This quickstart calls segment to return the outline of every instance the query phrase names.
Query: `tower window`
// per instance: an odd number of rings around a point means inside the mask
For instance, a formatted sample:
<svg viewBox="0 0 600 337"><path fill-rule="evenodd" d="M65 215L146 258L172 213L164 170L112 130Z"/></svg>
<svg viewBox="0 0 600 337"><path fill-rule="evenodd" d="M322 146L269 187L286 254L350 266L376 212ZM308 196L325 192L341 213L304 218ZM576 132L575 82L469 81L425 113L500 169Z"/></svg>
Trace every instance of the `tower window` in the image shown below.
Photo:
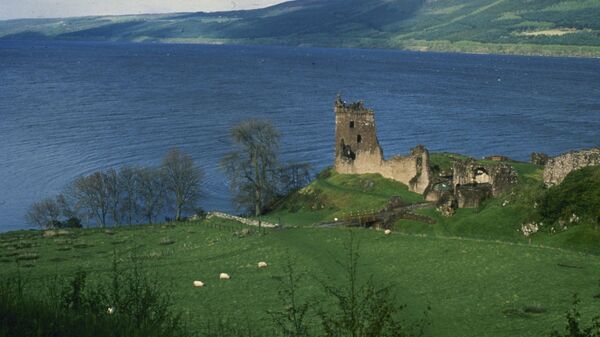
<svg viewBox="0 0 600 337"><path fill-rule="evenodd" d="M350 121L350 128L354 128L354 124L355 126L354 122L355 121Z"/></svg>
<svg viewBox="0 0 600 337"><path fill-rule="evenodd" d="M361 143L362 142L362 138L360 134L358 135L357 136L357 143Z"/></svg>

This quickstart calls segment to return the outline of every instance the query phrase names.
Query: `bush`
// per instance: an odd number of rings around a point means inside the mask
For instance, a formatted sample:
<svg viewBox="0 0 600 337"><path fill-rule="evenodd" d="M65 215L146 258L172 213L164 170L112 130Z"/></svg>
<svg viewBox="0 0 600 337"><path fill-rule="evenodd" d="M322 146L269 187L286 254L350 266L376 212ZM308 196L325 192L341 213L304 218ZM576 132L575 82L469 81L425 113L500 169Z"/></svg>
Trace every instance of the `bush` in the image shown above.
<svg viewBox="0 0 600 337"><path fill-rule="evenodd" d="M62 223L62 228L82 228L82 224L80 219L76 217L70 217L69 219Z"/></svg>
<svg viewBox="0 0 600 337"><path fill-rule="evenodd" d="M400 315L405 306L399 305L390 286L378 287L372 277L366 282L361 282L358 269L359 249L350 231L350 238L346 245L347 255L347 260L337 262L343 271L345 278L341 284L329 281L320 280L325 293L313 302L333 304L333 308L328 305L317 310L312 309L316 305L299 296L302 275L296 273L291 262L286 263L284 276L278 278L280 282L279 297L283 309L269 311L275 326L280 332L282 336L291 337L323 336L330 337L414 337L423 335L425 326L429 324L428 315L429 307L423 319L413 324L408 324L403 321ZM319 322L322 330L317 332L313 322Z"/></svg>
<svg viewBox="0 0 600 337"><path fill-rule="evenodd" d="M594 317L590 326L586 327L583 326L581 320L581 315L578 309L578 306L580 301L577 295L574 295L572 308L566 313L566 321L565 330L564 335L555 330L551 333L551 337L600 337L600 317L598 316Z"/></svg>
<svg viewBox="0 0 600 337"><path fill-rule="evenodd" d="M317 174L317 178L322 180L327 179L331 177L333 168L329 167L328 167Z"/></svg>
<svg viewBox="0 0 600 337"><path fill-rule="evenodd" d="M355 243L352 232L346 247L347 253L347 261L338 262L346 276L345 284L333 286L328 282L322 282L326 295L334 300L335 310L320 310L319 313L325 336L330 337L405 337L422 336L424 332L424 327L429 324L426 311L424 319L412 325L406 324L399 316L405 306L397 304L397 300L393 294L391 286L377 287L372 277L366 282L360 282L358 277L359 245Z"/></svg>
<svg viewBox="0 0 600 337"><path fill-rule="evenodd" d="M600 224L600 165L593 167L588 167L571 172L564 180L561 184L550 188L542 199L540 207L540 213L544 220L552 223L563 220L568 221L574 214L581 219L596 224Z"/></svg>
<svg viewBox="0 0 600 337"><path fill-rule="evenodd" d="M117 270L116 263L113 268L112 282L108 282L109 286L104 286L102 282L94 283L88 282L87 274L82 271L77 272L70 280L57 280L47 289L26 289L19 278L4 282L0 287L0 336L35 336L90 337L96 336L169 337L189 336L190 332L182 324L178 315L171 310L171 303L168 295L161 291L156 282L151 282L140 272L138 266L127 272Z"/></svg>

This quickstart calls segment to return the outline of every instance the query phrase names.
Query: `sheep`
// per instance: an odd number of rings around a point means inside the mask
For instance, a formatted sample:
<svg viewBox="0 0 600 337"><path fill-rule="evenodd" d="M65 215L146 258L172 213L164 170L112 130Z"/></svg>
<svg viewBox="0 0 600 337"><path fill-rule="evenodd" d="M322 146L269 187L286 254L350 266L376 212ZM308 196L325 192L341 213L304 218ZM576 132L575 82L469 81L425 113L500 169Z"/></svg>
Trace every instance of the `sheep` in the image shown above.
<svg viewBox="0 0 600 337"><path fill-rule="evenodd" d="M107 310L107 314L112 315L114 312L114 308L112 307L108 307Z"/></svg>
<svg viewBox="0 0 600 337"><path fill-rule="evenodd" d="M260 262L258 262L258 268L267 268L268 264L266 262L262 261Z"/></svg>
<svg viewBox="0 0 600 337"><path fill-rule="evenodd" d="M221 273L219 276L220 280L228 280L230 279L230 275L226 273Z"/></svg>
<svg viewBox="0 0 600 337"><path fill-rule="evenodd" d="M194 287L198 287L199 288L204 286L204 282L197 280L193 282Z"/></svg>
<svg viewBox="0 0 600 337"><path fill-rule="evenodd" d="M384 232L385 235L389 235L393 232L389 229L386 229Z"/></svg>

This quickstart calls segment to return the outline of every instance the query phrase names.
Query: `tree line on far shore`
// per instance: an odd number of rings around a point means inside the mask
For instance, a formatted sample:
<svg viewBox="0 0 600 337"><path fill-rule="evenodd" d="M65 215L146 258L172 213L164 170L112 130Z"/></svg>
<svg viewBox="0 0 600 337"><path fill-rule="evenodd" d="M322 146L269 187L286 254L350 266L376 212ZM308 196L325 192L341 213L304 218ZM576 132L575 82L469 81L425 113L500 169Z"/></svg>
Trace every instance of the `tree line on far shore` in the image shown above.
<svg viewBox="0 0 600 337"><path fill-rule="evenodd" d="M82 227L82 220L88 220L100 226L147 223L156 223L161 215L172 214L175 221L184 220L186 213L201 216L205 213L199 206L199 202L203 195L202 186L204 175L202 169L195 164L191 156L179 149L172 149L164 156L159 166L123 166L93 173L89 175L78 177L68 184L61 193L32 204L26 214L27 223L44 228ZM220 164L229 181L229 185L233 194L233 200L240 210L244 210L256 216L263 214L281 198L307 184L310 180L310 165L303 163L285 164L279 161L278 155L280 134L270 121L262 120L248 120L231 127L231 136L234 149L223 157ZM165 220L171 219L165 216Z"/></svg>

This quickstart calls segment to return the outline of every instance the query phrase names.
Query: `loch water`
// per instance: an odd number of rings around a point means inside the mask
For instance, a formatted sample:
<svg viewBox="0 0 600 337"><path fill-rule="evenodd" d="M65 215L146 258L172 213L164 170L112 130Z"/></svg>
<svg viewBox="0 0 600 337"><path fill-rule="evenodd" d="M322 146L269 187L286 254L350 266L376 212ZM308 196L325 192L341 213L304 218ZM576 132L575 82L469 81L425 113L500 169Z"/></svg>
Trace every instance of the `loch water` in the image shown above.
<svg viewBox="0 0 600 337"><path fill-rule="evenodd" d="M28 228L23 216L31 202L59 193L67 182L80 175L125 164L155 165L169 148L179 147L191 154L206 173L202 206L208 210L234 211L225 179L218 167L219 158L229 149L228 128L237 122L252 117L272 119L282 133L282 156L286 161L312 162L315 172L331 164L333 160L334 119L333 105L336 94L341 93L346 100L362 100L376 112L378 135L386 156L406 153L417 144L424 144L432 151L460 152L476 157L499 154L526 161L533 150L554 155L573 149L600 146L600 59L595 59L425 53L378 50L298 48L288 47L142 44L96 42L0 41L0 231Z"/></svg>

